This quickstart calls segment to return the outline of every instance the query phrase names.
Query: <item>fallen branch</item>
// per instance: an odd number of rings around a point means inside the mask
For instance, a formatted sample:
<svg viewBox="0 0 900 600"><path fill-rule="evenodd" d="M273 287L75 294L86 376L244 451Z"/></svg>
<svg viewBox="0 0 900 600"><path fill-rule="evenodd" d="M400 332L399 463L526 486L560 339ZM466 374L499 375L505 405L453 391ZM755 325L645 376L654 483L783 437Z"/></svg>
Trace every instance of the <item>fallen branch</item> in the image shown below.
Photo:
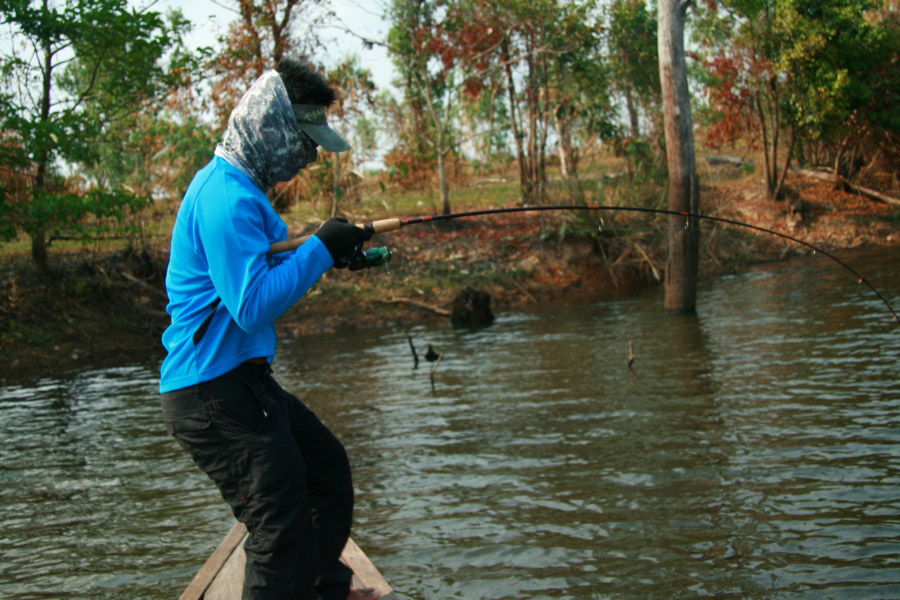
<svg viewBox="0 0 900 600"><path fill-rule="evenodd" d="M533 302L537 303L538 301L523 285L514 278L510 276L505 277Z"/></svg>
<svg viewBox="0 0 900 600"><path fill-rule="evenodd" d="M163 291L156 287L152 286L146 282L125 271L119 270L120 275L127 280L167 300L168 300L167 294Z"/></svg>
<svg viewBox="0 0 900 600"><path fill-rule="evenodd" d="M626 246L624 250L616 260L610 265L608 265L608 270L619 266L624 260L630 256L632 250L632 246L628 245L630 246Z"/></svg>
<svg viewBox="0 0 900 600"><path fill-rule="evenodd" d="M442 353L438 355L435 363L431 369L429 374L431 383L432 391L436 390L435 389L434 378L434 374L444 354Z"/></svg>
<svg viewBox="0 0 900 600"><path fill-rule="evenodd" d="M879 201L896 206L900 206L900 199L851 183L842 177L838 177L837 182L845 186L850 190ZM791 169L798 174L831 182L835 182L835 177L832 173L827 173L806 169Z"/></svg>
<svg viewBox="0 0 900 600"><path fill-rule="evenodd" d="M753 161L744 158L725 156L707 156L705 159L708 165L720 165L725 164L737 166L750 165L754 165Z"/></svg>
<svg viewBox="0 0 900 600"><path fill-rule="evenodd" d="M419 361L419 359L412 340L411 336L407 333L407 339L414 358L415 368L417 368Z"/></svg>
<svg viewBox="0 0 900 600"><path fill-rule="evenodd" d="M392 304L400 304L405 303L434 312L436 314L443 316L450 316L450 310L445 309L416 300L402 297L395 297L397 298L385 299L378 299L377 302Z"/></svg>
<svg viewBox="0 0 900 600"><path fill-rule="evenodd" d="M643 258L649 265L656 280L659 282L662 280L661 277L660 272L648 254L640 244L635 243L634 245Z"/></svg>
<svg viewBox="0 0 900 600"><path fill-rule="evenodd" d="M600 244L599 247L601 257L614 286L614 287L619 288L619 282L618 277L614 269L615 263L611 265L609 261L603 244ZM615 262L618 263L618 260Z"/></svg>

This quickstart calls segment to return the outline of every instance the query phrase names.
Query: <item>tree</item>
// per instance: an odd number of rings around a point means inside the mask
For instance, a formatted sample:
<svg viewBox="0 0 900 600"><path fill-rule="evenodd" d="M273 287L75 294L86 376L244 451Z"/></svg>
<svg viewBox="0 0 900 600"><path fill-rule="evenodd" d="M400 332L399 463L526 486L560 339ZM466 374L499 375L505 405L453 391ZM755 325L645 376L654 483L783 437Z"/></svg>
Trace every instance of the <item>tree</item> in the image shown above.
<svg viewBox="0 0 900 600"><path fill-rule="evenodd" d="M736 63L743 66L751 92L746 97L751 104L752 123L754 123L757 137L755 143L762 151L763 165L767 196L773 200L780 197L797 133L787 109L786 97L790 79L776 69L783 41L777 36L776 23L779 10L779 0L741 0L735 4L742 13L738 19L738 36L733 47ZM780 136L783 128L790 132L789 146L785 154L783 165L779 174Z"/></svg>
<svg viewBox="0 0 900 600"><path fill-rule="evenodd" d="M895 63L897 58L896 29L880 27L866 17L878 6L872 0L828 0L812 4L806 0L784 0L775 23L776 32L783 44L776 70L787 75L790 83L787 99L793 127L806 136L820 140L834 148L834 175L839 180L843 155L884 122L883 117L893 114L896 123L896 107L884 107L877 96L892 95L896 99L898 77Z"/></svg>
<svg viewBox="0 0 900 600"><path fill-rule="evenodd" d="M328 74L328 82L338 93L338 100L331 110L333 117L348 125L345 129L350 129L353 124L346 122L358 119L363 119L367 108L373 108L375 100L374 96L376 89L369 70L360 66L356 57L351 57L346 59L335 68L330 70ZM334 176L333 187L334 192L331 215L336 216L338 209L338 205L344 194L344 187L342 173L341 154L335 153L332 157L332 163ZM353 153L356 154L361 149L364 153L364 148L357 149L354 145ZM358 141L363 141L358 137Z"/></svg>
<svg viewBox="0 0 900 600"><path fill-rule="evenodd" d="M691 111L684 46L684 23L689 0L658 0L658 32L659 70L664 112L664 124L669 184L668 210L680 213L699 213L699 183L695 165ZM665 308L672 311L683 312L695 310L699 252L699 223L693 218L671 215L669 219L668 258L665 276Z"/></svg>
<svg viewBox="0 0 900 600"><path fill-rule="evenodd" d="M524 203L543 203L546 195L546 162L547 142L554 127L567 174L575 174L577 159L576 146L571 142L576 120L587 123L609 108L606 95L607 80L600 56L600 27L593 2L564 3L554 0L518 1L502 3L475 0L475 20L485 24L496 35L498 31L502 37L491 48L492 64L502 75Z"/></svg>
<svg viewBox="0 0 900 600"><path fill-rule="evenodd" d="M548 95L549 75L547 67L547 55L551 32L551 26L558 14L553 0L535 2L511 2L495 13L504 36L499 47L500 61L504 68L510 111L510 120L515 144L523 202L527 204L541 204L544 200L546 177L546 147L548 124L551 117L550 102ZM517 73L521 65L522 73Z"/></svg>
<svg viewBox="0 0 900 600"><path fill-rule="evenodd" d="M488 73L477 85L471 88L472 93L463 95L462 114L463 125L467 131L465 138L469 139L476 152L475 160L486 167L498 159L502 160L509 157L507 143L509 137L508 112L503 93L504 89L503 82L496 70Z"/></svg>
<svg viewBox="0 0 900 600"><path fill-rule="evenodd" d="M273 68L285 56L289 54L297 58L309 59L322 44L315 31L329 16L319 0L230 0L229 5L235 6L234 10L238 17L228 28L227 34L219 39L223 48L210 64L216 75L212 96L222 129L226 124L231 111L251 84L267 70Z"/></svg>
<svg viewBox="0 0 900 600"><path fill-rule="evenodd" d="M162 59L179 34L176 26L165 23L158 12L130 10L126 0L66 0L56 3L49 0L0 0L0 20L12 30L11 54L2 58L2 74L7 92L2 98L0 124L10 148L15 149L15 162L30 174L27 192L0 198L5 216L15 219L16 228L25 231L32 239L32 256L39 271L47 272L47 231L60 226L76 227L82 216L90 212L99 218L121 218L126 211L138 209L148 201L123 190L74 188L62 176L62 164L72 165L93 161L92 144L111 123L151 102L176 81L162 66Z"/></svg>
<svg viewBox="0 0 900 600"><path fill-rule="evenodd" d="M459 47L454 44L452 34L455 29L464 25L458 19L460 5L453 0L394 0L390 14L392 26L388 36L388 53L397 65L405 84L405 102L412 110L414 142L425 147L412 150L427 151L433 155L437 168L439 188L443 215L451 212L449 186L447 178L447 158L453 149L453 140L456 124L455 117L459 106L461 69L458 53ZM481 24L471 24L483 29Z"/></svg>
<svg viewBox="0 0 900 600"><path fill-rule="evenodd" d="M121 111L118 117L110 121L92 142L89 154L72 169L88 186L129 190L140 197L165 198L180 198L196 171L204 165L217 140L197 84L206 78L204 64L212 54L212 49L207 47L191 50L186 47L183 36L192 26L178 11L167 14L168 24L174 35L167 60L171 86L152 101ZM85 102L85 112L88 118L103 121L106 97L98 102L95 98ZM73 91L79 89L80 81L61 78L60 85Z"/></svg>
<svg viewBox="0 0 900 600"><path fill-rule="evenodd" d="M783 45L775 24L783 0L722 0L720 4L714 4L698 27L709 55L704 62L709 73L708 96L714 119L709 130L708 140L713 144L736 141L746 132L751 133L749 148L761 150L766 193L771 200L780 196L797 132L788 113L787 95L790 83L789 77L777 71L777 64ZM779 158L783 149L781 134L786 129L790 135L786 157L779 173Z"/></svg>
<svg viewBox="0 0 900 600"><path fill-rule="evenodd" d="M186 109L177 111L166 108L157 112L149 111L121 119L115 126L98 138L93 148L91 161L75 166L74 173L89 186L129 190L139 197L180 199L195 174L209 159L218 139L215 129L207 120Z"/></svg>
<svg viewBox="0 0 900 600"><path fill-rule="evenodd" d="M638 109L639 104L654 104L658 101L660 88L658 79L657 30L656 16L647 9L646 3L642 0L615 0L609 7L609 23L607 39L614 77L624 98L629 121L630 136L636 138L640 136Z"/></svg>
<svg viewBox="0 0 900 600"><path fill-rule="evenodd" d="M597 16L596 5L592 2L585 2L570 8L562 8L553 26L557 33L551 33L548 64L549 72L549 96L552 102L550 108L555 128L559 153L561 174L565 178L577 178L577 169L580 156L578 140L579 132L604 137L611 127L614 110L610 99L612 74L603 55L602 23Z"/></svg>
<svg viewBox="0 0 900 600"><path fill-rule="evenodd" d="M894 102L883 100L897 98L898 80L896 65L898 35L895 21L875 19L876 3L866 0L723 0L719 9L702 22L703 42L709 54L705 62L711 78L707 85L711 106L717 117L710 129L712 141L718 143L736 140L745 132L753 132L752 146L762 150L767 195L773 200L780 197L786 173L798 140L829 149L837 175L845 151L857 145L872 132L900 132ZM787 145L782 142L781 133L788 133Z"/></svg>

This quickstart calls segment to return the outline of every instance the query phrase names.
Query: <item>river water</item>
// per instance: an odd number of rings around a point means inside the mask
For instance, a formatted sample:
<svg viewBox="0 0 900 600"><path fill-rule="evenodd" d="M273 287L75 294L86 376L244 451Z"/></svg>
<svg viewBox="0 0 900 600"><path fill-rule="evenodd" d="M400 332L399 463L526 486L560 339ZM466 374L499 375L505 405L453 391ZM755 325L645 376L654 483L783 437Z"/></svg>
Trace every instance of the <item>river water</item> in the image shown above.
<svg viewBox="0 0 900 600"><path fill-rule="evenodd" d="M343 440L353 460L358 506L354 537L405 600L699 598L899 598L900 587L900 330L881 301L839 267L821 257L807 257L702 282L697 316L665 315L659 290L588 303L501 314L491 328L463 332L438 324L284 341L275 368L281 383L309 403ZM231 517L213 487L162 429L155 390L158 365L150 362L7 386L0 395L0 598L167 599L176 598L231 524ZM878 287L895 306L900 305L900 249L840 254ZM407 332L423 355L427 343L444 354L431 385L427 361L414 368ZM629 340L636 351L632 370L627 367Z"/></svg>

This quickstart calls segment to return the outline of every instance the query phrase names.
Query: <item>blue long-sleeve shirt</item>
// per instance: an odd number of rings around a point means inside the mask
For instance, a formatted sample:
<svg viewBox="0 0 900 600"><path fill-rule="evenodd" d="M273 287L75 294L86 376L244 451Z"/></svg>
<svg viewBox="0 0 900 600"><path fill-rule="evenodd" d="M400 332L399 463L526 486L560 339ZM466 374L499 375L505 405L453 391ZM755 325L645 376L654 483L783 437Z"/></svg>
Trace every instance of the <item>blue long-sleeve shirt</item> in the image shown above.
<svg viewBox="0 0 900 600"><path fill-rule="evenodd" d="M167 392L209 380L228 371L250 358L264 357L271 361L277 347L274 320L297 301L333 264L332 257L315 235L293 252L267 256L270 244L286 239L287 227L271 206L267 197L246 174L217 155L208 165L198 172L188 189L180 207L173 230L169 265L166 279L171 323L161 338L168 353L161 368L160 391ZM193 335L208 316L217 297L221 300L205 334L195 346Z"/></svg>

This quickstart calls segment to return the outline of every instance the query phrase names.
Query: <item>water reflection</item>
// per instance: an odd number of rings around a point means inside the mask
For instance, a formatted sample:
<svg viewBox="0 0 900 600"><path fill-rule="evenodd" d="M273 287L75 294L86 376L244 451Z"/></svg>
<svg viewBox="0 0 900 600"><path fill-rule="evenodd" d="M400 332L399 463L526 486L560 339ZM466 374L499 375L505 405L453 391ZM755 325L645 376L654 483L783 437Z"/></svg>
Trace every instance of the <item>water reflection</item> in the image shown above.
<svg viewBox="0 0 900 600"><path fill-rule="evenodd" d="M405 599L589 598L867 598L900 597L900 381L900 337L879 301L856 289L843 272L822 261L798 260L704 283L697 316L665 315L655 293L592 304L501 315L493 326L476 332L428 326L286 341L275 369L282 383L302 397L344 440L353 459L359 506L355 537ZM230 523L230 516L212 487L161 429L155 392L156 365L86 373L73 380L49 380L3 390L0 402L0 497L3 501L0 594L18 598L169 598L179 593ZM883 290L900 290L900 251L854 255L853 263ZM428 342L444 354L431 389L427 362L414 369L406 333L423 349ZM637 353L633 372L626 367L630 340Z"/></svg>

